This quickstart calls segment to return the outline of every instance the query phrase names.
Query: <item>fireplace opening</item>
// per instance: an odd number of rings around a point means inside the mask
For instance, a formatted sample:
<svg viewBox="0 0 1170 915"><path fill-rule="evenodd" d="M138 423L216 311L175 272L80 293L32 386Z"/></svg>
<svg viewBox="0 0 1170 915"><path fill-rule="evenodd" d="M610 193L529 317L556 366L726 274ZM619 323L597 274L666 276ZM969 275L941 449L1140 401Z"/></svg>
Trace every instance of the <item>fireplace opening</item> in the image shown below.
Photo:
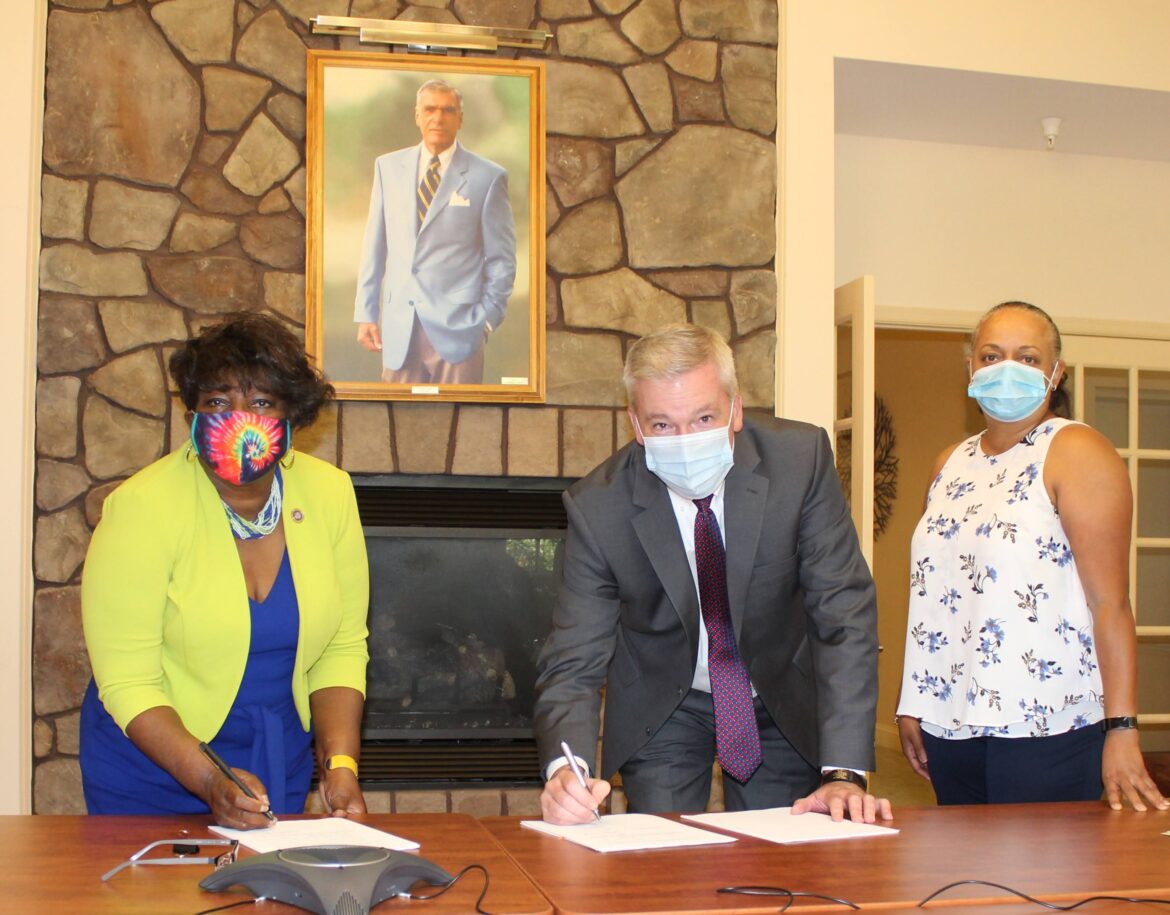
<svg viewBox="0 0 1170 915"><path fill-rule="evenodd" d="M496 786L538 785L540 774L532 723L536 659L549 631L560 578L566 522L561 496L570 479L399 476L357 477L354 481L369 557L371 584L367 694L362 731L362 785L371 788L425 788L471 783Z"/></svg>

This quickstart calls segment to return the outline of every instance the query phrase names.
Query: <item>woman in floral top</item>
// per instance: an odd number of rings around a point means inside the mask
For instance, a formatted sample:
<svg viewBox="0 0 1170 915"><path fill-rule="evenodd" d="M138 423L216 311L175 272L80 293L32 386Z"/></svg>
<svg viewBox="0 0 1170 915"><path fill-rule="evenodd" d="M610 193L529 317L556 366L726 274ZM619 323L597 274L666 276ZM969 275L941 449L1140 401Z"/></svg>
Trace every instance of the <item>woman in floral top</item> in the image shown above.
<svg viewBox="0 0 1170 915"><path fill-rule="evenodd" d="M980 404L987 430L944 450L934 466L923 515L913 536L909 616L898 724L903 751L916 773L930 780L940 804L1083 800L1105 797L1116 810L1125 798L1137 809L1170 807L1144 769L1136 727L1136 634L1127 590L1132 501L1127 469L1107 439L1087 426L1069 420L1059 331L1046 313L1027 303L1007 302L987 312L972 335L969 394Z"/></svg>

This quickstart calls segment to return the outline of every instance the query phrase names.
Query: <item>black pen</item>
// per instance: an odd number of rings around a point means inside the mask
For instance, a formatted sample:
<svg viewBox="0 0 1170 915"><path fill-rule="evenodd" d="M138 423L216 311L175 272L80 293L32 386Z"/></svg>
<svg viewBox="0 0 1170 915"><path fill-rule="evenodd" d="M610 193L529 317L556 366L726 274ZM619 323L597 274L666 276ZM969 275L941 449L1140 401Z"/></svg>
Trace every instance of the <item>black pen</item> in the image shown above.
<svg viewBox="0 0 1170 915"><path fill-rule="evenodd" d="M226 763L207 743L201 742L198 748L212 764L234 784L243 791L246 796L256 800L260 800L230 768ZM269 808L262 812L270 822L276 822L277 818Z"/></svg>

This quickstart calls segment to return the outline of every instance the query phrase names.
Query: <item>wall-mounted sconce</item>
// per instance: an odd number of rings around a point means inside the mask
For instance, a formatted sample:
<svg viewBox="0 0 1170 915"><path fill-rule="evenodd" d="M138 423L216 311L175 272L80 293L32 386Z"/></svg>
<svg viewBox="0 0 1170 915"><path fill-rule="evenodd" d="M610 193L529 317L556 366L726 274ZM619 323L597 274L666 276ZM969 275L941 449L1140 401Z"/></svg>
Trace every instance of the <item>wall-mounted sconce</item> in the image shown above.
<svg viewBox="0 0 1170 915"><path fill-rule="evenodd" d="M501 46L542 51L552 34L544 30L516 29L448 24L331 16L316 16L311 19L313 33L357 37L360 42L418 47L426 50L451 48L495 51Z"/></svg>
<svg viewBox="0 0 1170 915"><path fill-rule="evenodd" d="M1059 134L1062 121L1060 117L1051 116L1040 119L1041 128L1049 150L1053 149L1056 139Z"/></svg>

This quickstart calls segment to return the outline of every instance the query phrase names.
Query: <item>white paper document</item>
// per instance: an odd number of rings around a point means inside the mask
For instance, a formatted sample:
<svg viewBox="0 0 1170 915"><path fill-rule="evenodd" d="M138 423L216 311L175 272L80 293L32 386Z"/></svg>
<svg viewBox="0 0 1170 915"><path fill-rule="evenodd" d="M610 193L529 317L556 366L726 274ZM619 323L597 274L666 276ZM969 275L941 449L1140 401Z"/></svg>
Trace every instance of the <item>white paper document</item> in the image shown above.
<svg viewBox="0 0 1170 915"><path fill-rule="evenodd" d="M690 815L684 815L683 819L709 826L781 844L870 837L897 834L898 830L889 827L853 822L849 820L834 821L827 815L812 813L792 815L790 807L758 810Z"/></svg>
<svg viewBox="0 0 1170 915"><path fill-rule="evenodd" d="M657 816L644 814L614 814L601 817L600 821L581 825L561 826L548 823L541 820L522 821L521 826L576 843L599 852L629 851L730 843L736 841L734 837L717 834Z"/></svg>
<svg viewBox="0 0 1170 915"><path fill-rule="evenodd" d="M335 817L323 817L314 819L282 820L267 828L252 830L240 830L217 826L210 827L211 831L230 839L238 840L241 844L258 853L309 846L355 845L398 850L411 850L419 848L418 843L345 818Z"/></svg>

